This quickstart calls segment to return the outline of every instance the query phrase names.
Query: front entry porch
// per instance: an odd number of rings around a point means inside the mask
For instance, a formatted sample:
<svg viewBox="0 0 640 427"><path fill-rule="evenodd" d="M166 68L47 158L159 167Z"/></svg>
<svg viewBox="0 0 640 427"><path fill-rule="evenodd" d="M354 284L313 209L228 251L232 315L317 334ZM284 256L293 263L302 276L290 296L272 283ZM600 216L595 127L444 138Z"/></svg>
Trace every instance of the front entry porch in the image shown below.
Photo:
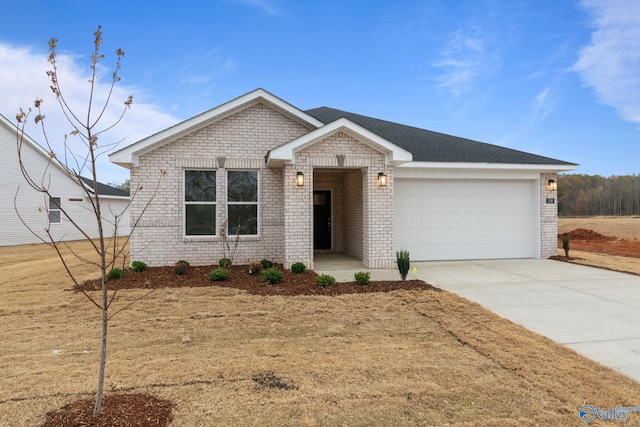
<svg viewBox="0 0 640 427"><path fill-rule="evenodd" d="M360 270L364 269L362 260L354 256L341 252L322 252L316 251L314 254L314 270L319 271L344 270Z"/></svg>

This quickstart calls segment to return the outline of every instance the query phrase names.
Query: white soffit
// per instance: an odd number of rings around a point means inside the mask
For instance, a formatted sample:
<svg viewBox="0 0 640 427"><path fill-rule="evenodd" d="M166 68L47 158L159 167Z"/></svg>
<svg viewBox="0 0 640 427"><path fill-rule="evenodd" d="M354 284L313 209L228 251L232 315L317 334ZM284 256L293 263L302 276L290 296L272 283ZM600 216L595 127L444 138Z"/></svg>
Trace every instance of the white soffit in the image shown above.
<svg viewBox="0 0 640 427"><path fill-rule="evenodd" d="M399 168L406 169L423 169L427 170L448 169L481 170L523 170L555 173L574 170L580 165L564 165L542 164L523 164L501 163L465 162L410 162L399 165Z"/></svg>

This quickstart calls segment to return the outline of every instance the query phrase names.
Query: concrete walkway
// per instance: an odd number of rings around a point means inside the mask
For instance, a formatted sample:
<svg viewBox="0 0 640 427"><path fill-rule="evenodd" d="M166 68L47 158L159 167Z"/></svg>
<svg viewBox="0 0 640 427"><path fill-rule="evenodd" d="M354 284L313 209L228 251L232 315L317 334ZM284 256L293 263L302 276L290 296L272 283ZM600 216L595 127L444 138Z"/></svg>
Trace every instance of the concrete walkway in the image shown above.
<svg viewBox="0 0 640 427"><path fill-rule="evenodd" d="M491 260L412 263L417 269L417 273L410 272L409 278L417 278L478 303L499 315L571 348L588 357L640 381L640 277L632 275L543 259L528 259L524 260ZM400 276L396 270L371 270L373 280L396 279ZM363 267L339 271L325 271L340 280L353 280L353 271L366 271Z"/></svg>

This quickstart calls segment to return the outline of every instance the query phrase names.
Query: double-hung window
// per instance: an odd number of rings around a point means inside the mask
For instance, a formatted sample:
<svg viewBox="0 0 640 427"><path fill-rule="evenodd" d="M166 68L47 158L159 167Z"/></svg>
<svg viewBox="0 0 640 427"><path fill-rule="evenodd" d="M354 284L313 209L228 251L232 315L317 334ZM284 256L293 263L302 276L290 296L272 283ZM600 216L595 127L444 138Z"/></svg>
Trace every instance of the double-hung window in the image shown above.
<svg viewBox="0 0 640 427"><path fill-rule="evenodd" d="M49 197L48 215L49 219L49 223L61 223L61 212L60 208L61 204L61 198L57 197Z"/></svg>
<svg viewBox="0 0 640 427"><path fill-rule="evenodd" d="M228 235L258 235L258 171L227 171L227 201Z"/></svg>
<svg viewBox="0 0 640 427"><path fill-rule="evenodd" d="M216 235L216 218L217 214L216 201L216 171L208 170L185 170L184 189L184 201L185 235L190 236L207 236Z"/></svg>

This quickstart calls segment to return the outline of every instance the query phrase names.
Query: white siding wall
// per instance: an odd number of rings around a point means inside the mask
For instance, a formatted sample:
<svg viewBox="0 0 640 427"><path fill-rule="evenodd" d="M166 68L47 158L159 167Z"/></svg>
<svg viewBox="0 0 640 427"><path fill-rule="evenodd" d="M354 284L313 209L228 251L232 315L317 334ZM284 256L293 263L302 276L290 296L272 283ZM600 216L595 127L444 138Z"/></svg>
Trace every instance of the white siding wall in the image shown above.
<svg viewBox="0 0 640 427"><path fill-rule="evenodd" d="M18 161L15 130L9 129L0 122L0 182L0 246L34 243L41 242L21 222L14 206L14 197L20 215L33 231L47 240L45 229L48 224L48 201L43 194L38 193L29 186L22 175ZM60 197L62 206L81 227L89 232L91 237L97 237L97 224L90 204L82 187L70 179L61 169L50 164L45 156L25 141L22 152L23 160L35 181L48 183L54 197ZM84 238L72 224L61 215L61 223L51 225L51 234L55 240L75 240ZM103 217L112 218L111 212L121 214L127 206L128 200L120 198L105 198L103 202ZM129 214L125 211L118 233L122 235L129 233ZM103 222L104 231L109 235L113 233L112 219L108 219ZM69 198L83 201L70 201Z"/></svg>

